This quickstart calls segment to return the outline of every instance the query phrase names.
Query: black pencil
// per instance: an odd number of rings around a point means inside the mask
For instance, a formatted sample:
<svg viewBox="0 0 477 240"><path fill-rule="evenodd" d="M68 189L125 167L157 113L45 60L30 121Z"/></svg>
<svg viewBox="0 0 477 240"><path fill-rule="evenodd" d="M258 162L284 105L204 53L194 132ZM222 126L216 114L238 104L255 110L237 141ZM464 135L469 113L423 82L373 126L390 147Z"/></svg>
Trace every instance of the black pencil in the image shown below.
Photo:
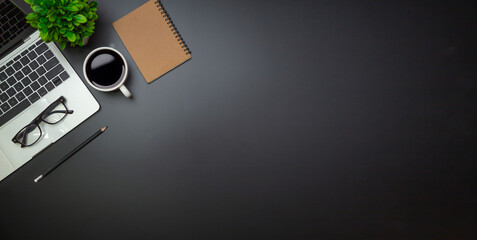
<svg viewBox="0 0 477 240"><path fill-rule="evenodd" d="M66 155L60 160L52 167L48 170L42 175L38 176L34 181L36 183L38 182L49 174L63 163L69 158L81 149L88 144L97 137L104 132L107 128L107 126L106 126L97 131L97 132L87 139L77 147L70 152Z"/></svg>

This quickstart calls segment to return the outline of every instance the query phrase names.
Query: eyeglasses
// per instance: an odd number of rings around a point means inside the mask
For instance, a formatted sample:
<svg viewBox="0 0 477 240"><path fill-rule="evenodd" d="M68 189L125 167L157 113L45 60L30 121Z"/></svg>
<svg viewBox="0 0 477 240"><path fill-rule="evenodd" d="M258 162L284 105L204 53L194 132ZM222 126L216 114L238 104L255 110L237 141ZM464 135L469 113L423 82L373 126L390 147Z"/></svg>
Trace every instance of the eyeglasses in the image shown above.
<svg viewBox="0 0 477 240"><path fill-rule="evenodd" d="M19 131L12 140L15 143L21 144L21 147L28 147L33 145L39 141L42 135L41 127L38 125L42 122L53 125L58 123L65 118L67 114L72 114L74 110L68 110L65 104L66 99L62 96L51 104L42 112L31 122L26 126Z"/></svg>

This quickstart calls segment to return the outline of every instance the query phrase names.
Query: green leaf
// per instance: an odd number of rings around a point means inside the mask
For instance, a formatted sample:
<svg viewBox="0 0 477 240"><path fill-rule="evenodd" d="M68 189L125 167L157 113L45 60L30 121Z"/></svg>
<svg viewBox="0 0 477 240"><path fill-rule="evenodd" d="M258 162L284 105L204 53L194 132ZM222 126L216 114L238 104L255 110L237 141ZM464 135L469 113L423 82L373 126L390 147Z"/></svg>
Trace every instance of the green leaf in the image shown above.
<svg viewBox="0 0 477 240"><path fill-rule="evenodd" d="M53 41L61 45L63 50L67 45L72 46L82 46L82 39L86 37L91 36L94 31L95 21L98 17L96 13L97 9L97 2L88 0L22 0L31 6L33 12L26 16L26 22L39 30L41 38L46 42L50 42Z"/></svg>
<svg viewBox="0 0 477 240"><path fill-rule="evenodd" d="M38 6L33 6L32 9L34 12L39 13L43 12L44 9L42 7Z"/></svg>
<svg viewBox="0 0 477 240"><path fill-rule="evenodd" d="M81 3L78 3L74 5L79 9L77 10L82 10L83 9L83 5Z"/></svg>
<svg viewBox="0 0 477 240"><path fill-rule="evenodd" d="M42 30L41 32L40 30L40 35L41 39L46 40L48 36L48 31L44 30Z"/></svg>
<svg viewBox="0 0 477 240"><path fill-rule="evenodd" d="M84 15L80 14L78 14L74 16L74 18L77 22L81 23L85 23L87 20L87 19Z"/></svg>
<svg viewBox="0 0 477 240"><path fill-rule="evenodd" d="M39 19L39 22L43 24L47 24L48 23L48 19L45 17L43 17Z"/></svg>
<svg viewBox="0 0 477 240"><path fill-rule="evenodd" d="M57 19L57 15L53 15L49 17L50 22L55 22Z"/></svg>
<svg viewBox="0 0 477 240"><path fill-rule="evenodd" d="M74 42L76 39L76 38L75 34L71 32L67 32L66 37L67 35L67 37L70 42Z"/></svg>
<svg viewBox="0 0 477 240"><path fill-rule="evenodd" d="M37 13L31 13L27 15L26 18L28 20L37 20L39 17Z"/></svg>
<svg viewBox="0 0 477 240"><path fill-rule="evenodd" d="M73 12L77 12L79 10L75 5L71 5L71 4L63 8L65 9L65 10Z"/></svg>

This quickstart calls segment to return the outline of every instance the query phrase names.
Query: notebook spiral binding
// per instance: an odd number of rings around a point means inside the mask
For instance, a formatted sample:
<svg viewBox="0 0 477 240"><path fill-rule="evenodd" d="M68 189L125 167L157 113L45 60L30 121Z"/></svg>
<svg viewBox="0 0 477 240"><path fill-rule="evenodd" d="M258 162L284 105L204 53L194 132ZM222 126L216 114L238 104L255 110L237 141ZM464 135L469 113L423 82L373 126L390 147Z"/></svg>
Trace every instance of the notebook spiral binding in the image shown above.
<svg viewBox="0 0 477 240"><path fill-rule="evenodd" d="M175 36L181 46L186 54L186 55L190 55L191 53L190 49L188 47L183 39L181 35L178 31L169 15L165 9L161 1L159 0L155 1L155 2L161 14L163 15L164 19L171 29L171 31Z"/></svg>

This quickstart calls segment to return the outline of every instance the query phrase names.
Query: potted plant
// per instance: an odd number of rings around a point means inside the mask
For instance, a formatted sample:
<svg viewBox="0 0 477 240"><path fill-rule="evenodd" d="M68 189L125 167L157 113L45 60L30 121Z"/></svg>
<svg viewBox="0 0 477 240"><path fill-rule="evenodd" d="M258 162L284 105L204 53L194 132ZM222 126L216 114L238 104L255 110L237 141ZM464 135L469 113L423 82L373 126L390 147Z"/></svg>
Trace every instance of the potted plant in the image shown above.
<svg viewBox="0 0 477 240"><path fill-rule="evenodd" d="M84 46L94 31L95 25L95 21L98 17L96 13L97 9L97 1L87 2L90 0L25 0L26 3L30 4L33 12L26 16L27 23L39 30L41 39L46 42L57 42L63 50L69 41L71 46Z"/></svg>

